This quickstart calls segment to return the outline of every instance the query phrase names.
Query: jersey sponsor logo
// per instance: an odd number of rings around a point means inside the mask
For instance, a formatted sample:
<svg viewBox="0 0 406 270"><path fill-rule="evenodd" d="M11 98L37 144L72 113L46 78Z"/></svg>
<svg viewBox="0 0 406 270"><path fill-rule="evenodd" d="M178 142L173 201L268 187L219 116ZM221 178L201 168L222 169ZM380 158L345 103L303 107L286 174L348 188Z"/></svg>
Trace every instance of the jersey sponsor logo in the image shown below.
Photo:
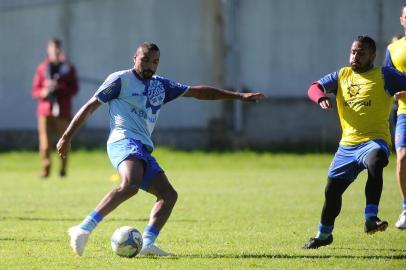
<svg viewBox="0 0 406 270"><path fill-rule="evenodd" d="M106 96L110 95L113 89L116 84L114 81L113 83L108 86L103 90L102 89L102 94Z"/></svg>
<svg viewBox="0 0 406 270"><path fill-rule="evenodd" d="M373 82L366 82L368 83L360 84L351 83L345 88L347 89L347 93L350 98L354 98L358 96L359 95L361 91L363 86L370 84L373 84ZM352 108L358 106L362 106L371 107L372 103L372 101L370 100L351 100L347 101L344 101L344 106Z"/></svg>
<svg viewBox="0 0 406 270"><path fill-rule="evenodd" d="M173 81L169 81L169 87L173 89L176 88L182 88L182 85L179 83Z"/></svg>
<svg viewBox="0 0 406 270"><path fill-rule="evenodd" d="M149 116L147 112L143 110L139 110L134 108L130 111L133 113L134 113L141 118L145 120L147 120L152 123L155 123L157 120L157 116L155 115L151 115Z"/></svg>
<svg viewBox="0 0 406 270"><path fill-rule="evenodd" d="M359 106L371 107L372 105L372 101L370 100L366 100L368 101L344 101L344 106L347 107L353 108L353 107L357 106L361 105Z"/></svg>

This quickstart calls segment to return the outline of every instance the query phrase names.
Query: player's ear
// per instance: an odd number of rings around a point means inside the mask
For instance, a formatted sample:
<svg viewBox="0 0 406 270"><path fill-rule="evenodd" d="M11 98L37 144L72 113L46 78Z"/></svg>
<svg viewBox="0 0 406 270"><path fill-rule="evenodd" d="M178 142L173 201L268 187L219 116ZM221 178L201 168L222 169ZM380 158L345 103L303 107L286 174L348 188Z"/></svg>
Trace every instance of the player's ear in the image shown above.
<svg viewBox="0 0 406 270"><path fill-rule="evenodd" d="M376 57L376 52L374 52L372 56L372 60L374 61Z"/></svg>

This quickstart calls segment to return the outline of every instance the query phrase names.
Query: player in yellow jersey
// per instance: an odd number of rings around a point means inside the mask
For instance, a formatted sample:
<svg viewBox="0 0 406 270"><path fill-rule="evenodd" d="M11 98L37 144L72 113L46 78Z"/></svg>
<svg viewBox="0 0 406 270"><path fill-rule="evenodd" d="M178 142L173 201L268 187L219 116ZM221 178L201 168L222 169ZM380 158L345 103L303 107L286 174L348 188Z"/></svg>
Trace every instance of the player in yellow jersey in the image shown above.
<svg viewBox="0 0 406 270"><path fill-rule="evenodd" d="M398 229L406 229L406 96L398 100L398 106L395 139L395 144L397 156L397 168L396 172L397 180L403 200L403 210L399 217L399 218L395 225ZM406 74L406 38L403 37L398 40L391 43L386 50L385 66L393 67ZM405 34L406 32L406 3L402 5L401 12L400 23L403 27Z"/></svg>
<svg viewBox="0 0 406 270"><path fill-rule="evenodd" d="M323 109L332 109L332 101L326 94L330 93L336 95L337 108L342 130L342 136L339 147L329 168L327 184L325 190L325 199L317 235L311 238L302 248L312 249L331 244L333 240L333 231L335 219L340 213L342 201L342 195L348 187L365 168L368 172L368 177L365 189L366 203L364 232L369 233L386 230L388 222L378 219L378 210L383 184L383 169L388 163L390 139L389 124L388 120L392 105L392 95L406 89L406 75L390 67L374 67L373 62L376 55L376 46L374 40L367 36L358 36L352 44L350 54L350 67L344 67L337 71L327 75L311 85L308 91L309 97Z"/></svg>

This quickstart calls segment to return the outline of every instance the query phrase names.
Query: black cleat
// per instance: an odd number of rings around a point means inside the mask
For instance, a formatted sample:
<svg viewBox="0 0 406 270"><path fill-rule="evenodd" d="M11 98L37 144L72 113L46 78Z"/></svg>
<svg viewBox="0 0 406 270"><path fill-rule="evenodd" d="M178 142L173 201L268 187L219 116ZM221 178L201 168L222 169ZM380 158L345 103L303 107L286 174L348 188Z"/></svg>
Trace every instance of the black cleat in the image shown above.
<svg viewBox="0 0 406 270"><path fill-rule="evenodd" d="M333 241L333 235L330 235L327 239L323 240L319 239L314 237L310 238L309 242L305 243L303 247L303 249L316 249L322 246L330 245Z"/></svg>
<svg viewBox="0 0 406 270"><path fill-rule="evenodd" d="M59 172L59 176L63 178L64 177L66 176L66 171L64 170L60 170Z"/></svg>
<svg viewBox="0 0 406 270"><path fill-rule="evenodd" d="M365 233L372 234L379 231L384 231L386 230L388 226L388 222L386 221L381 221L378 217L374 216L375 217L371 217L365 222L364 231Z"/></svg>

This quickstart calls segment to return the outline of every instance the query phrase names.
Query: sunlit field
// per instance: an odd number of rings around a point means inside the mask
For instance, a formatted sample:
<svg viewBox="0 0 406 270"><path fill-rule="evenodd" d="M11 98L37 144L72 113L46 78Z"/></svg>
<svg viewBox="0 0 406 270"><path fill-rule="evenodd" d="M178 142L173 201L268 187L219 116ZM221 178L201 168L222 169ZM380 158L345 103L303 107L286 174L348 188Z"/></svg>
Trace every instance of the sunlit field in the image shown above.
<svg viewBox="0 0 406 270"><path fill-rule="evenodd" d="M169 258L136 257L129 259L119 257L111 251L110 238L114 230L120 226L129 225L141 230L145 227L154 198L143 192L126 202L103 221L91 236L83 256L78 258L70 249L66 232L69 227L78 223L92 210L104 194L117 184L113 177L115 172L110 164L104 151L76 151L71 156L68 177L61 179L57 173L57 166L54 166L51 177L45 180L39 178L39 158L36 152L20 152L0 153L0 269L406 269L406 231L400 231L393 226L401 210L401 199L396 185L393 155L390 165L386 168L384 188L379 215L391 224L386 232L368 235L363 232L364 188L366 177L365 171L344 195L342 212L336 222L333 245L316 250L303 250L301 245L316 233L321 210L327 169L333 154L312 154L306 155L245 152L225 153L184 152L158 148L154 154L179 193L179 200L170 219L158 239L157 245L176 255Z"/></svg>

